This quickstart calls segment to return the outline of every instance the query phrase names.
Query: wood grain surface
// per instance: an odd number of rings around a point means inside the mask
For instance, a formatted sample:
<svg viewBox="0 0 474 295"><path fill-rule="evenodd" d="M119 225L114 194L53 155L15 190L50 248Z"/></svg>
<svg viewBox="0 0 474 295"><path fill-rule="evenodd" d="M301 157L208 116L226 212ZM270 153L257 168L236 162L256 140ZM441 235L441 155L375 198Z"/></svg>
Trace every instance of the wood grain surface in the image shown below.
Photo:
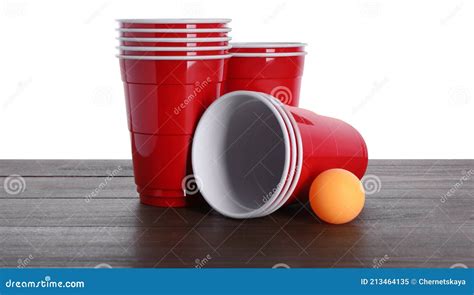
<svg viewBox="0 0 474 295"><path fill-rule="evenodd" d="M248 220L236 220L225 218L206 206L195 208L157 208L140 204L135 191L131 162L127 160L1 160L0 165L0 180L3 186L0 190L0 267L238 267L271 267L275 266L302 267L449 267L459 263L468 267L474 267L474 160L372 160L364 182L367 192L366 205L361 215L352 223L338 226L324 224L311 212L309 205L300 203L282 209L268 217ZM105 178L115 170L117 175L106 182Z"/></svg>

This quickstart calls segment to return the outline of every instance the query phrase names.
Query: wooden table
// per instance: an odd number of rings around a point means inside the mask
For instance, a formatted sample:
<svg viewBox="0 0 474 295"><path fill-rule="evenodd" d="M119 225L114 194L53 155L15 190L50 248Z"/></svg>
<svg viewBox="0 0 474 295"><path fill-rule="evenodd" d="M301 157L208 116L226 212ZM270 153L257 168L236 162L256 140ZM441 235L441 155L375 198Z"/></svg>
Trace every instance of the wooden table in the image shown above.
<svg viewBox="0 0 474 295"><path fill-rule="evenodd" d="M474 267L474 169L474 160L372 160L367 173L378 187L370 187L369 177L365 181L369 192L365 208L357 220L349 224L336 226L322 223L312 214L308 205L296 204L265 218L246 220L236 220L225 218L208 207L175 209L150 207L139 203L135 189L129 160L1 160L0 165L0 177L4 187L0 189L0 266L9 267L257 267L287 266L292 267L437 267L463 266ZM106 180L107 174L118 174ZM16 182L21 186L7 187Z"/></svg>

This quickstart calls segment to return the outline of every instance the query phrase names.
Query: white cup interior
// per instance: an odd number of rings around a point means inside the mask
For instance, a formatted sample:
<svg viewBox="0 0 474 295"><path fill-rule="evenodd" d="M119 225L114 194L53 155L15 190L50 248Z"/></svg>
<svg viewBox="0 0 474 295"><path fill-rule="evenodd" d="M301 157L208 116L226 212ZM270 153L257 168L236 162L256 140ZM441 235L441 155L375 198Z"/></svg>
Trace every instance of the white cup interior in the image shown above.
<svg viewBox="0 0 474 295"><path fill-rule="evenodd" d="M201 182L201 192L206 201L217 211L226 216L236 218L247 218L258 217L260 213L268 209L273 202L280 194L288 175L290 163L290 142L285 123L280 114L270 101L257 92L245 91L235 91L227 94L219 98L206 110L199 123L194 136L192 151L192 162L195 177ZM265 203L264 198L269 195L273 196Z"/></svg>

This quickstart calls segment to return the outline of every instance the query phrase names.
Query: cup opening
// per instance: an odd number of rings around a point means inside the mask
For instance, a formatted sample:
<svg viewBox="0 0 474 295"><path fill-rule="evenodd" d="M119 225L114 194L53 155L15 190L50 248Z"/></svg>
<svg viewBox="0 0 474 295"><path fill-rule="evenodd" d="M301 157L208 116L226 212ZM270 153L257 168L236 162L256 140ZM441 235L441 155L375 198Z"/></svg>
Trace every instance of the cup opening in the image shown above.
<svg viewBox="0 0 474 295"><path fill-rule="evenodd" d="M148 33L226 33L231 31L233 29L229 28L225 28L205 29L160 29L140 28L117 28L116 30L120 32L127 32Z"/></svg>
<svg viewBox="0 0 474 295"><path fill-rule="evenodd" d="M306 43L290 42L236 42L231 44L236 48L285 48L300 47L304 47L308 45Z"/></svg>
<svg viewBox="0 0 474 295"><path fill-rule="evenodd" d="M232 19L222 18L180 18L172 19L174 18L164 19L153 19L117 19L116 21L120 23L146 24L220 24L229 23Z"/></svg>
<svg viewBox="0 0 474 295"><path fill-rule="evenodd" d="M203 115L196 130L192 151L192 158L194 174L202 183L201 192L206 201L215 209L222 214L231 217L238 218L257 217L258 213L266 210L279 195L287 178L290 161L289 137L282 117L269 101L256 92L242 91L236 91L225 95L212 104Z"/></svg>
<svg viewBox="0 0 474 295"><path fill-rule="evenodd" d="M237 53L232 52L232 57L245 58L256 58L260 57L265 58L289 57L305 56L308 52L286 52L266 53L243 53L235 52ZM233 46L232 44L233 48L236 48Z"/></svg>

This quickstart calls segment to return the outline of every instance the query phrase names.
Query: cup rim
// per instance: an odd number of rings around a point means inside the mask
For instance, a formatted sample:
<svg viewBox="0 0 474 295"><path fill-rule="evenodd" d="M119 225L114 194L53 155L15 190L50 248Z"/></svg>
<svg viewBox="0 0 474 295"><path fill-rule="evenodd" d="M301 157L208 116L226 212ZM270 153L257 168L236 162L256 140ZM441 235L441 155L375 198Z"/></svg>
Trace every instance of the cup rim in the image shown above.
<svg viewBox="0 0 474 295"><path fill-rule="evenodd" d="M300 56L304 56L308 53L306 52L282 52L280 53L231 53L232 57L251 57L249 58L256 57L289 57Z"/></svg>
<svg viewBox="0 0 474 295"><path fill-rule="evenodd" d="M122 55L116 55L116 57L120 59L139 60L204 60L225 59L229 58L232 56L229 54L225 55L211 55L189 56L144 56Z"/></svg>
<svg viewBox="0 0 474 295"><path fill-rule="evenodd" d="M235 42L231 45L235 48L283 48L300 47L304 47L308 45L306 43L292 42Z"/></svg>
<svg viewBox="0 0 474 295"><path fill-rule="evenodd" d="M301 133L296 121L291 113L289 109L286 108L284 104L277 99L273 99L274 103L287 115L290 122L295 135L296 151L296 161L294 175L293 179L290 185L286 194L276 203L267 211L267 215L271 214L276 211L280 208L291 198L301 176L302 169L303 163L303 141ZM265 96L269 98L274 97L270 95L265 93Z"/></svg>
<svg viewBox="0 0 474 295"><path fill-rule="evenodd" d="M269 212L275 212L275 207L280 208L281 200L287 198L289 194L291 195L294 190L294 188L290 191L294 182L295 176L298 171L298 159L302 154L298 148L296 134L293 123L290 119L288 115L281 102L273 97L268 96L266 93L262 93L267 100L274 105L277 110L281 115L285 123L289 138L290 148L290 162L289 171L286 180L282 186L279 197L275 198L269 207L265 211L260 213L257 217L263 217L269 215Z"/></svg>
<svg viewBox="0 0 474 295"><path fill-rule="evenodd" d="M167 18L155 19L152 18L148 19L116 19L117 22L122 23L150 24L214 24L227 23L231 22L231 19L225 18Z"/></svg>
<svg viewBox="0 0 474 295"><path fill-rule="evenodd" d="M230 28L202 29L166 29L162 28L162 29L140 28L117 28L114 30L121 32L125 32L158 33L226 33L232 31L232 29Z"/></svg>
<svg viewBox="0 0 474 295"><path fill-rule="evenodd" d="M231 40L233 38L229 37L225 37L205 38L150 38L142 37L144 38L136 37L116 37L116 39L120 41L131 42L144 42L167 43L191 43L214 42L227 42Z"/></svg>
<svg viewBox="0 0 474 295"><path fill-rule="evenodd" d="M156 47L134 46L116 46L116 49L128 51L177 51L181 52L184 51L188 52L195 51L211 51L228 50L232 48L233 47L229 45L227 46L213 46L191 47Z"/></svg>
<svg viewBox="0 0 474 295"><path fill-rule="evenodd" d="M273 113L282 131L283 136L286 140L285 147L285 159L282 176L278 184L282 183L283 185L278 185L275 191L271 196L269 200L260 207L250 212L240 213L231 212L222 210L222 208L216 208L213 203L209 202L209 199L204 191L206 186L201 187L201 194L208 204L221 214L228 217L240 219L261 217L260 214L264 214L271 206L271 205L280 195L288 174L291 160L290 158L289 151L290 146L288 129L286 129L284 120L281 114L278 110L268 99L261 95L261 93L253 91L238 90L224 94L210 105L201 118L212 110L213 105L215 105L223 99L228 99L232 96L244 94L255 98L268 107L269 111ZM191 160L193 168L193 172L196 173L195 168L199 166L196 163L198 157L194 142L198 137L196 136L200 130L204 128L203 126L198 123L193 140L193 146L191 152Z"/></svg>

